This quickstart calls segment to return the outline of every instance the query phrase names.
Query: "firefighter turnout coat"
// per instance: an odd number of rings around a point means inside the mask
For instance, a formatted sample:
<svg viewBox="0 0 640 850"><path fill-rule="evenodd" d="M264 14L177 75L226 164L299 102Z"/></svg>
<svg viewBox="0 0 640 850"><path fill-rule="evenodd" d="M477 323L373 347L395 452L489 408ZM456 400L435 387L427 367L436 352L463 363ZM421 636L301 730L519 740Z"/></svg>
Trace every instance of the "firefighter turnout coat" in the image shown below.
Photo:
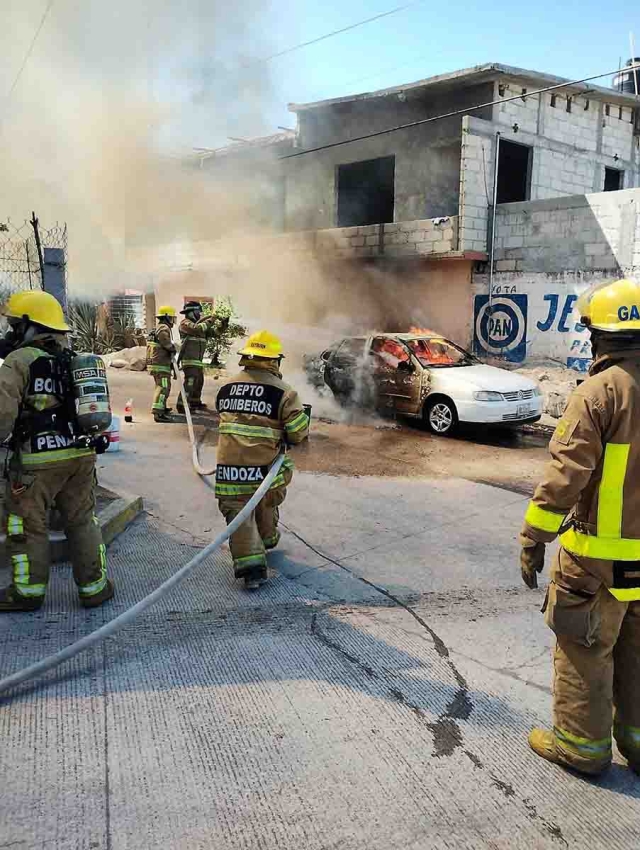
<svg viewBox="0 0 640 850"><path fill-rule="evenodd" d="M13 431L12 454L8 467L4 520L7 552L13 569L12 592L19 598L30 600L36 608L44 601L49 577L48 513L54 502L63 519L76 583L83 604L91 605L113 594L106 575L106 551L95 515L95 451L91 448L74 447L73 424L57 366L57 355L65 345L65 335L44 331L28 343L9 353L0 368L0 440L6 440Z"/></svg>
<svg viewBox="0 0 640 850"><path fill-rule="evenodd" d="M73 434L68 412L61 398L62 388L56 370L56 352L65 347L65 335L46 332L35 337L29 344L21 346L7 355L0 370L0 441L4 440L14 431L13 445L14 465L19 462L22 467L37 468L47 467L52 463L96 455L93 448L73 448Z"/></svg>
<svg viewBox="0 0 640 850"><path fill-rule="evenodd" d="M276 361L242 358L239 364L245 368L219 389L216 406L220 415L219 438L217 453L216 495L219 499L249 496L258 488L283 445L294 445L303 442L308 436L309 421L296 391L283 381ZM287 457L272 486L273 489L283 486L290 478L294 463Z"/></svg>
<svg viewBox="0 0 640 850"><path fill-rule="evenodd" d="M597 358L592 367L590 377L574 391L550 444L552 459L527 511L523 534L530 539L548 544L559 535L562 548L578 558L589 573L598 577L616 599L622 602L640 601L640 348L606 354Z"/></svg>
<svg viewBox="0 0 640 850"><path fill-rule="evenodd" d="M146 354L148 371L153 375L163 375L170 376L172 369L172 356L176 349L172 339L171 327L163 322L158 322L156 329L149 334Z"/></svg>
<svg viewBox="0 0 640 850"><path fill-rule="evenodd" d="M180 323L179 328L181 346L179 359L181 367L196 367L202 369L204 365L203 360L207 343L207 338L211 331L214 320L213 317L206 317L194 322L185 317Z"/></svg>

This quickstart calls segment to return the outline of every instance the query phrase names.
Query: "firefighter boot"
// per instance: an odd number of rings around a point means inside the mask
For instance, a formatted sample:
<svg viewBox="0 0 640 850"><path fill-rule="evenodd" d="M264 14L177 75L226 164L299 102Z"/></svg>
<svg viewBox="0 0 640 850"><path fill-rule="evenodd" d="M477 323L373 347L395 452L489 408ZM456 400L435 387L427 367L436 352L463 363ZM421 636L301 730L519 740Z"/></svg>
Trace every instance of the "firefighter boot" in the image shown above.
<svg viewBox="0 0 640 850"><path fill-rule="evenodd" d="M268 578L267 567L252 570L246 574L244 578L245 584L245 590L254 591L258 589L267 582Z"/></svg>
<svg viewBox="0 0 640 850"><path fill-rule="evenodd" d="M597 763L590 765L583 759L580 764L565 758L562 751L558 746L557 737L553 731L534 728L530 733L528 741L531 748L535 753L548 761L584 775L597 776L605 770L608 764Z"/></svg>
<svg viewBox="0 0 640 850"><path fill-rule="evenodd" d="M114 583L108 578L104 589L99 593L93 596L80 598L81 603L84 608L95 608L100 606L109 600L114 596Z"/></svg>
<svg viewBox="0 0 640 850"><path fill-rule="evenodd" d="M620 742L617 742L618 749L620 753L627 762L629 769L638 775L640 775L640 761L632 759L630 751L622 744L621 746Z"/></svg>
<svg viewBox="0 0 640 850"><path fill-rule="evenodd" d="M154 412L154 422L159 423L167 423L172 421L170 417L165 410L161 412Z"/></svg>
<svg viewBox="0 0 640 850"><path fill-rule="evenodd" d="M13 587L10 586L0 590L0 613L25 612L38 611L42 606L43 602L43 598L30 598L24 597L17 593Z"/></svg>
<svg viewBox="0 0 640 850"><path fill-rule="evenodd" d="M614 726L616 742L619 752L627 762L629 769L640 776L640 754L637 747L632 747L629 742L625 739L624 728L617 723Z"/></svg>

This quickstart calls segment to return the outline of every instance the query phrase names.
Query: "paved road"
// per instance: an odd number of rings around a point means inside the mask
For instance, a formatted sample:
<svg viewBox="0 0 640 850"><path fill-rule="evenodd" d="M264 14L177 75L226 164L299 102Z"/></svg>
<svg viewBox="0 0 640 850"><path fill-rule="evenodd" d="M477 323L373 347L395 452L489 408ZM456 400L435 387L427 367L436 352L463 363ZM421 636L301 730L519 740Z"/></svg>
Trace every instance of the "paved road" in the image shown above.
<svg viewBox="0 0 640 850"><path fill-rule="evenodd" d="M3 781L0 797L0 848L175 848L355 850L407 848L637 848L640 844L640 782L619 763L598 783L582 780L534 758L526 747L526 731L549 718L550 639L538 613L542 592L530 593L518 585L516 532L527 500L517 493L456 478L345 477L303 473L297 477L283 516L288 529L272 563L274 578L260 594L248 595L233 580L228 552L223 551L157 607L104 646L0 703ZM94 628L145 595L204 545L222 526L209 492L188 468L188 448L177 436L180 425L161 430L142 417L124 433L122 453L102 459L102 483L141 492L150 511L110 548L110 565L120 593L108 610L86 613L76 608L67 568L57 568L43 614L5 617L0 623L0 669L8 674Z"/></svg>

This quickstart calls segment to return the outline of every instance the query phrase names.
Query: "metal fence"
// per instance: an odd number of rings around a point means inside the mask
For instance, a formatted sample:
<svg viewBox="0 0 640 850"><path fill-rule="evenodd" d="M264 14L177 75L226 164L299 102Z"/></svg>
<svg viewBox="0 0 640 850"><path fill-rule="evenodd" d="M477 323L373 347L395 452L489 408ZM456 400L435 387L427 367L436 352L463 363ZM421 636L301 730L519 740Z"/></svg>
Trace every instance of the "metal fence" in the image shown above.
<svg viewBox="0 0 640 850"><path fill-rule="evenodd" d="M48 229L41 227L35 217L19 224L9 220L0 223L0 300L4 300L10 293L20 290L43 288L43 276L48 249L59 249L55 256L62 259L66 267L67 245L67 225L57 224Z"/></svg>

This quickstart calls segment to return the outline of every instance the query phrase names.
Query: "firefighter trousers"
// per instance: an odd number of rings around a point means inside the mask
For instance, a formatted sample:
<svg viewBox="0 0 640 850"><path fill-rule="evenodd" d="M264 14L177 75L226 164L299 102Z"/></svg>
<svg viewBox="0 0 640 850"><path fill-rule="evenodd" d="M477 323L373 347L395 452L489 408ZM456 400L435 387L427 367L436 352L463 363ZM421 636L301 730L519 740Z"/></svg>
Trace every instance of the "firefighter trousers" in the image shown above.
<svg viewBox="0 0 640 850"><path fill-rule="evenodd" d="M155 389L152 407L153 413L160 413L165 411L168 405L168 401L171 390L171 373L160 372L152 372L155 384Z"/></svg>
<svg viewBox="0 0 640 850"><path fill-rule="evenodd" d="M75 583L82 598L89 598L102 593L107 583L106 566L106 550L95 513L95 455L52 463L42 468L10 471L5 494L5 518L6 546L12 569L12 585L18 595L34 599L43 599L46 593L50 570L48 524L49 512L54 502L62 518L67 538Z"/></svg>
<svg viewBox="0 0 640 850"><path fill-rule="evenodd" d="M620 752L635 765L640 765L640 601L625 603L616 600L599 577L585 569L586 561L561 549L554 568L546 605L545 620L558 636L554 657L554 728L558 748L565 761L586 772L597 772L609 765L612 758L612 727Z"/></svg>
<svg viewBox="0 0 640 850"><path fill-rule="evenodd" d="M276 546L280 537L278 530L279 508L286 498L287 486L283 485L269 491L249 517L229 539L235 576L241 578L256 574L266 577L267 569L266 551ZM218 502L220 510L228 524L237 516L250 499L251 495L243 495L219 497Z"/></svg>
<svg viewBox="0 0 640 850"><path fill-rule="evenodd" d="M185 390L190 407L201 403L201 397L204 384L204 369L197 366L184 366L183 370ZM183 407L183 403L180 395L177 404L178 411Z"/></svg>

